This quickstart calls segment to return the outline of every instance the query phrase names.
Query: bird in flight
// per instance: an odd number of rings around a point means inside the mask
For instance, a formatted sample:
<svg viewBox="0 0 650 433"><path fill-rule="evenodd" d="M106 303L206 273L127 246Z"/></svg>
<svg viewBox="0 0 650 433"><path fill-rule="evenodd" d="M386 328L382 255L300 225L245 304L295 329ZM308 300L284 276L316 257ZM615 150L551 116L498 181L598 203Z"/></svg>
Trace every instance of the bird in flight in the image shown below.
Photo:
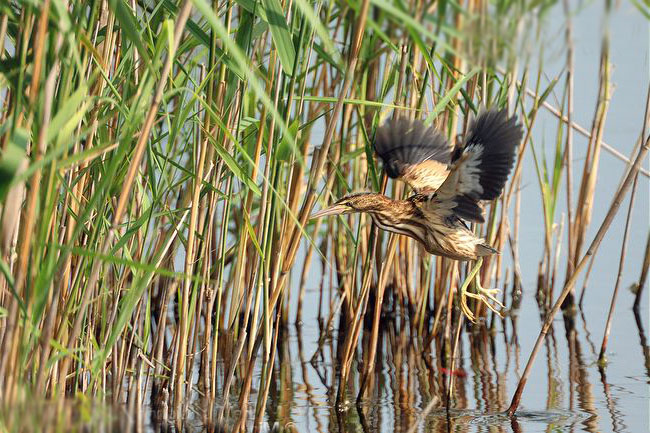
<svg viewBox="0 0 650 433"><path fill-rule="evenodd" d="M327 216L354 213L368 213L377 227L387 231L408 236L420 242L429 253L463 261L476 260L476 264L461 288L461 309L472 322L476 319L467 305L466 297L478 299L499 315L495 306L504 307L494 296L498 289L484 289L477 276L484 257L499 252L468 228L466 222L485 222L481 202L496 199L501 193L514 163L515 152L523 136L523 131L515 116L509 117L506 110L484 110L472 121L464 142L453 150L443 134L419 121L411 121L403 118L389 121L376 131L374 149L389 177L405 181L415 193L406 200L393 200L382 194L366 192L347 195L326 208L311 215L311 219ZM477 293L468 292L469 282L476 276Z"/></svg>

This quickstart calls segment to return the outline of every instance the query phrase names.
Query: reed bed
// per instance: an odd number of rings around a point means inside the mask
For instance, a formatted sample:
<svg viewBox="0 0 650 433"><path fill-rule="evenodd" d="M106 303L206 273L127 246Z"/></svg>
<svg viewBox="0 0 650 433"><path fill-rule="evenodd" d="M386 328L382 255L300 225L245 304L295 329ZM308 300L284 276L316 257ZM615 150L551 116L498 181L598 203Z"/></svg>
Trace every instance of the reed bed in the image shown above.
<svg viewBox="0 0 650 433"><path fill-rule="evenodd" d="M374 190L399 198L408 194L404 186L388 181L372 155L374 129L392 115L420 118L444 131L452 143L462 139L471 117L482 107L505 107L518 115L526 130L515 168L502 197L486 205L487 223L473 228L503 253L483 263L482 285L502 288L506 316L520 301L519 233L522 178L537 180L543 207L544 253L539 266L537 298L546 318L539 345L561 304L568 316L576 312L572 289L597 248L628 188L649 175L641 166L648 148L646 116L634 154L626 157L603 141L611 90L608 35L602 41L599 96L589 131L573 121L572 4L566 0L566 67L559 76L546 77L543 63L532 53L543 39L544 18L553 2L438 2L367 0L352 3L294 0L88 1L7 1L0 6L0 194L2 224L0 228L0 400L5 428L20 425L20 411L10 410L36 397L63 404L65 397L86 396L139 411L150 396L157 421L182 427L189 414L189 401L198 394L211 407L202 422L208 426L225 426L234 431L260 431L269 401L278 399L275 381L287 361L288 325L316 320L320 330L319 348L312 360L331 354L336 363L332 405L343 409L375 393L377 363L384 351L415 364L435 362L454 372L460 335L466 331L476 343L471 356L481 358L481 346L501 318L481 304L470 304L477 323L463 320L457 293L471 266L430 255L413 240L378 231L365 215L310 222L310 212L353 190ZM596 199L595 183L602 151L613 153L630 168L593 243L588 235ZM556 116L558 127L551 161L531 133L542 109ZM450 374L422 392L430 398L429 410L462 402ZM589 137L583 167L574 166L574 133ZM319 280L318 305L305 305L305 289ZM524 173L522 160L530 152L537 173ZM566 198L568 215L559 217L554 209ZM637 292L646 284L648 249ZM500 389L498 409L505 410L507 396ZM568 249L566 264L560 261L562 247ZM552 293L564 276L559 298ZM526 372L516 395L522 395ZM413 347L427 353L419 359Z"/></svg>

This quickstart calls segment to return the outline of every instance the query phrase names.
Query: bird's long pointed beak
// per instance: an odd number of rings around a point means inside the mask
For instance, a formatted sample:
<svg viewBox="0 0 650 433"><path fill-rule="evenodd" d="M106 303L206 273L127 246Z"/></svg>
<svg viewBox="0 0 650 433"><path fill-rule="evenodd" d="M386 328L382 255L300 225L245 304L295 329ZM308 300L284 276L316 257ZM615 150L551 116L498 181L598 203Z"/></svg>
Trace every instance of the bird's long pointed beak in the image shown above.
<svg viewBox="0 0 650 433"><path fill-rule="evenodd" d="M324 209L311 214L309 219L314 219L326 216L335 215L341 214L350 209L348 206L339 204L337 204Z"/></svg>

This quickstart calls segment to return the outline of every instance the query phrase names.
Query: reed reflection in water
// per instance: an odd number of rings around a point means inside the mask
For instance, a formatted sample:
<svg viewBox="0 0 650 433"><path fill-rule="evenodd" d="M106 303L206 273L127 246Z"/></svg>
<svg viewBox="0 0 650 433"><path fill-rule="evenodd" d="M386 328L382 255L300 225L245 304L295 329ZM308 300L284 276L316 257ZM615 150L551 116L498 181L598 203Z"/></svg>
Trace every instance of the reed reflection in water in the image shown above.
<svg viewBox="0 0 650 433"><path fill-rule="evenodd" d="M468 327L461 331L461 343L454 369L445 364L445 346L439 338L426 346L427 335L418 335L408 317L399 307L397 312L384 311L381 322L377 364L367 387L367 395L361 402L356 402L362 371L361 365L354 363L344 407L339 411L335 407L341 351L345 330L331 331L326 338L319 338L325 329L303 325L284 327L285 337L278 340L278 357L274 366L263 425L248 424L248 431L370 432L389 431L408 433L414 431L439 432L516 432L577 431L595 432L610 431L615 433L639 431L647 420L630 412L628 404L634 400L644 400L648 376L637 378L637 386L629 388L619 384L632 370L624 371L629 358L614 359L607 370L599 369L597 362L598 353L583 314L557 323L549 334L544 347L545 362L533 379L539 384L545 384L529 394L524 406L512 420L504 414L522 369L521 338L530 339L538 323L521 319L521 312L515 312L506 318L476 331ZM183 426L187 431L210 431L223 407L223 401L208 402L196 393L191 404L191 416ZM637 312L634 317L640 344L634 358L642 354L647 370L650 358L641 315ZM220 428L227 432L239 417L237 400L235 396ZM144 421L145 430L157 431L173 425L163 423L159 411L152 411L150 419ZM363 340L357 350L356 359L363 363L368 342ZM438 397L447 393L451 378L454 386L448 403ZM257 394L251 393L249 407L254 407ZM613 372L614 383L608 381L608 372ZM247 418L252 421L255 415L252 411ZM160 398L152 394L151 402ZM262 373L258 369L255 381Z"/></svg>

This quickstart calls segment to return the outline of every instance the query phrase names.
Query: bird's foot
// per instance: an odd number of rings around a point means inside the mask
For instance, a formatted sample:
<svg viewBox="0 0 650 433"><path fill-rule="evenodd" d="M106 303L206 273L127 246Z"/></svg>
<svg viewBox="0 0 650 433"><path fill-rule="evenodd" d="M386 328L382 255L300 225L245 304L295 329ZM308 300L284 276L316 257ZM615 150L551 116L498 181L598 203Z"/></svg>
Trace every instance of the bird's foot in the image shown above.
<svg viewBox="0 0 650 433"><path fill-rule="evenodd" d="M460 301L461 309L463 312L471 322L476 323L476 317L467 304L467 298L471 298L476 299L486 305L486 307L501 317L504 317L500 310L504 309L506 307L494 296L499 293L499 289L486 289L482 287L478 273L482 264L482 259L479 259L474 267L468 275L460 290L461 297ZM469 283L474 279L476 282L476 287L477 293L469 292Z"/></svg>
<svg viewBox="0 0 650 433"><path fill-rule="evenodd" d="M501 291L498 289L486 289L481 286L477 277L476 281L476 285L478 293L467 292L465 296L476 299L483 303L493 312L501 317L504 317L501 311L505 308L504 304L494 296Z"/></svg>

